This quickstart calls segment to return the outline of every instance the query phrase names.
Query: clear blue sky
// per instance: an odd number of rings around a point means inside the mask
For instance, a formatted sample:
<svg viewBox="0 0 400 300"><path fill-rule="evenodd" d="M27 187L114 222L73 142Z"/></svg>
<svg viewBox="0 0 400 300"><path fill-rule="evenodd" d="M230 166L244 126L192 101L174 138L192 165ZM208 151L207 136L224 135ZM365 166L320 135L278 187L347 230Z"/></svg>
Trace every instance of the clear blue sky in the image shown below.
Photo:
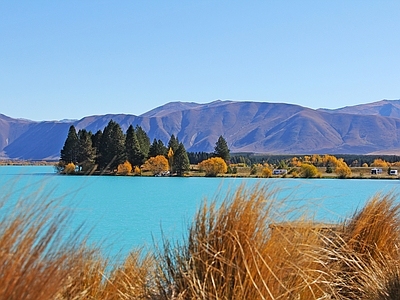
<svg viewBox="0 0 400 300"><path fill-rule="evenodd" d="M112 113L140 114L171 101L179 101L205 103L217 100L247 100L291 103L313 108L335 108L387 99L400 99L400 1L147 1L0 1L0 113L13 117L36 120L77 119L90 115Z"/></svg>

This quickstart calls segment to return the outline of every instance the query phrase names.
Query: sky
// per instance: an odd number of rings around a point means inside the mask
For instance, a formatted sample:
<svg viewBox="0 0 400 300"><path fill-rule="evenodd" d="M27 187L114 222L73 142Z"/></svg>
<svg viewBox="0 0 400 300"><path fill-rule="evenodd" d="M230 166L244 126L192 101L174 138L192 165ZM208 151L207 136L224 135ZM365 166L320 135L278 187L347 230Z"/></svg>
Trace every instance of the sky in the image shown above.
<svg viewBox="0 0 400 300"><path fill-rule="evenodd" d="M39 121L46 120L79 119L86 116L119 113L139 115L156 107L175 101L205 103L217 100L227 100L290 103L312 108L336 108L388 99L400 99L400 1L235 1L198 0L172 1L15 1L0 1L0 113L15 118L22 118Z"/></svg>

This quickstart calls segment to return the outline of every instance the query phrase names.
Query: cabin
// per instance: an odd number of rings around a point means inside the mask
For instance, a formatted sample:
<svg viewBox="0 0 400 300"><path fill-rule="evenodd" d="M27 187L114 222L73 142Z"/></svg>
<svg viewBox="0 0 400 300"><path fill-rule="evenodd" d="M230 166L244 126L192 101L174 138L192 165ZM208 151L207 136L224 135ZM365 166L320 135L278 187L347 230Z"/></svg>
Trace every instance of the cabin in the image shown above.
<svg viewBox="0 0 400 300"><path fill-rule="evenodd" d="M375 175L380 174L382 174L382 169L380 168L375 168L371 169L371 174Z"/></svg>

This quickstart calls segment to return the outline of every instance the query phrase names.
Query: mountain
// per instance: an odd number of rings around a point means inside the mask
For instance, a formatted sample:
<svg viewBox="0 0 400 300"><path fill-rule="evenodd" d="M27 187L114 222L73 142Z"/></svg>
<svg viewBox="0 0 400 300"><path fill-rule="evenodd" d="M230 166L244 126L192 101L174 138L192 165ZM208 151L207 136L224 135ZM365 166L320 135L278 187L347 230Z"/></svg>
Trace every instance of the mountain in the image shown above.
<svg viewBox="0 0 400 300"><path fill-rule="evenodd" d="M388 117L400 118L400 100L383 100L367 104L362 104L353 106L349 106L337 109L319 109L319 111L323 111L333 113L342 113L362 115L378 115Z"/></svg>
<svg viewBox="0 0 400 300"><path fill-rule="evenodd" d="M156 108L139 116L122 114L114 114L86 117L80 120L72 120L37 122L11 118L0 114L0 158L41 160L39 159L58 159L60 151L66 138L69 126L73 125L78 129L84 128L93 132L103 129L111 119L119 123L124 131L132 124L141 126L148 134L151 140L160 139L167 143L172 133L183 143L188 151L213 151L215 143L220 135L224 136L232 152L251 152L277 154L368 154L372 153L389 154L400 154L400 100L384 100L372 103L341 108L334 110L321 109L315 110L297 105L280 103L223 101L218 100L207 104L172 102Z"/></svg>

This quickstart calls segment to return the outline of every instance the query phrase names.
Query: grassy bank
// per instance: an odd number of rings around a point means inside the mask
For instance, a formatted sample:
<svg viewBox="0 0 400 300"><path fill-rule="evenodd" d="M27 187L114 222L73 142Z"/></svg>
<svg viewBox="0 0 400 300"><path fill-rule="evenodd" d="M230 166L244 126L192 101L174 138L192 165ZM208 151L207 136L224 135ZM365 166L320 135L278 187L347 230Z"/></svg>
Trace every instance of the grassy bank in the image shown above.
<svg viewBox="0 0 400 300"><path fill-rule="evenodd" d="M289 218L292 212L283 210L286 201L277 200L276 193L265 187L257 187L251 190L242 187L236 191L214 201L204 202L195 215L184 240L179 243L165 238L163 244L155 245L155 250L147 252L141 249L134 250L119 263L103 257L95 246L87 246L80 232L66 233L68 221L72 216L55 201L44 200L27 206L25 200L11 206L6 197L2 199L2 217L0 223L0 299L229 299L398 299L400 287L399 245L400 239L399 205L393 195L376 195L361 209L344 221L333 224L319 224L306 217Z"/></svg>

